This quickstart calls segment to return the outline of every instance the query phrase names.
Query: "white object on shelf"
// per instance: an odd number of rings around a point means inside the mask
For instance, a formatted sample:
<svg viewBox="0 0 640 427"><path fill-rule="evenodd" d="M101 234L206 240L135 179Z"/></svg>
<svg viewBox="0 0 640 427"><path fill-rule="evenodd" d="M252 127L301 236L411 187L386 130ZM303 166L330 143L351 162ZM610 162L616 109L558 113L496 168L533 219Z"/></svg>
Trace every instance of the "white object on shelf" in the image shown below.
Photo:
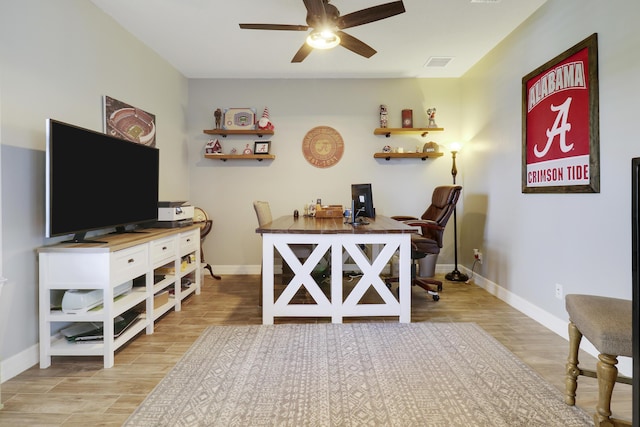
<svg viewBox="0 0 640 427"><path fill-rule="evenodd" d="M62 311L65 313L74 313L72 314L86 313L90 310L98 306L103 304L103 293L102 289L85 290L71 289L65 292L62 301ZM115 287L113 293L113 297L115 298L123 294L130 292L133 286L133 281L129 279L129 281Z"/></svg>

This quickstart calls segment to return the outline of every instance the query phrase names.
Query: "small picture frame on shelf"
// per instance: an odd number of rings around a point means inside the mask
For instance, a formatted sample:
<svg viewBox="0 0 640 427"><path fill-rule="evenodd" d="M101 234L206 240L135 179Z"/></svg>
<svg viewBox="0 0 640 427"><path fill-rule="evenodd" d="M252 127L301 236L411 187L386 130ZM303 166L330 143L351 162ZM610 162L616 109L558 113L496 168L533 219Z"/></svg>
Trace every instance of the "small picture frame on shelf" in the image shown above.
<svg viewBox="0 0 640 427"><path fill-rule="evenodd" d="M256 141L254 145L254 154L258 155L263 154L265 155L269 154L270 150L270 141Z"/></svg>

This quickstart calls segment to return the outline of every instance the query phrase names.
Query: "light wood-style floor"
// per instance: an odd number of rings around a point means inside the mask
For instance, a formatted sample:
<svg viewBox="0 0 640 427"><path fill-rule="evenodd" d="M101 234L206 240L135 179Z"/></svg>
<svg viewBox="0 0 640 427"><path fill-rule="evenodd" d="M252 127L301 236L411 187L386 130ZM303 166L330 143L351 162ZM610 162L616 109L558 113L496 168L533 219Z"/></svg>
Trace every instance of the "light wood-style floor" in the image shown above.
<svg viewBox="0 0 640 427"><path fill-rule="evenodd" d="M225 276L218 282L206 274L201 295L189 297L181 312L170 312L156 324L154 335L141 335L117 353L114 368L103 369L101 357L55 357L50 368L41 370L37 365L1 385L1 400L5 407L0 412L0 426L120 426L179 359L206 327L212 325L261 324L261 311L258 305L259 276ZM475 322L483 328L560 390L564 393L564 367L568 350L568 342L473 284L445 282L440 300L436 302L420 288L412 287L412 322ZM616 384L612 409L615 417L630 420L632 415L632 389L630 385ZM595 379L579 377L577 404L592 415L597 400L597 384ZM597 360L582 351L580 359L583 366L593 368ZM276 323L293 322L328 322L328 319L298 319L276 320ZM380 319L351 319L347 321L380 321Z"/></svg>

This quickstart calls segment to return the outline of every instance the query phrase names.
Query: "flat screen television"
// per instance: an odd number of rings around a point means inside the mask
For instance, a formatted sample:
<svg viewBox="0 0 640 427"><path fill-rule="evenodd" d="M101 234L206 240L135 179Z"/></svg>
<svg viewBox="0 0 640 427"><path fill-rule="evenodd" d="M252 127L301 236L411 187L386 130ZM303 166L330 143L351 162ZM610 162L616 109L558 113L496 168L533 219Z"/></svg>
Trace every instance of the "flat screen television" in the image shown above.
<svg viewBox="0 0 640 427"><path fill-rule="evenodd" d="M159 149L128 141L48 118L46 125L46 182L45 186L46 238L73 234L72 242L87 242L85 236L88 231L115 228L116 233L134 231L126 226L155 222L158 214Z"/></svg>
<svg viewBox="0 0 640 427"><path fill-rule="evenodd" d="M632 232L632 310L633 321L632 325L633 371L633 384L632 388L633 400L633 427L640 427L640 158L632 158L632 165Z"/></svg>
<svg viewBox="0 0 640 427"><path fill-rule="evenodd" d="M370 183L365 184L352 184L351 187L353 207L353 216L355 221L359 217L375 218L375 211L372 196L372 188Z"/></svg>

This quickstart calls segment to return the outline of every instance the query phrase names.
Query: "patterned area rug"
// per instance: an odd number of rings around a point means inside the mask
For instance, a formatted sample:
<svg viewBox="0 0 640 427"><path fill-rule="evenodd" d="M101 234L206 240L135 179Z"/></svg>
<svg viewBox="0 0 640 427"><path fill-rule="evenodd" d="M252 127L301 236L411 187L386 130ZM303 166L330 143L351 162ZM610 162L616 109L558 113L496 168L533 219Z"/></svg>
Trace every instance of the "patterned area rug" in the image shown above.
<svg viewBox="0 0 640 427"><path fill-rule="evenodd" d="M126 422L126 426L399 426L542 426L593 426L590 416L578 408L566 406L561 393L474 323L351 323L346 324L290 324L266 326L216 326L208 328Z"/></svg>

